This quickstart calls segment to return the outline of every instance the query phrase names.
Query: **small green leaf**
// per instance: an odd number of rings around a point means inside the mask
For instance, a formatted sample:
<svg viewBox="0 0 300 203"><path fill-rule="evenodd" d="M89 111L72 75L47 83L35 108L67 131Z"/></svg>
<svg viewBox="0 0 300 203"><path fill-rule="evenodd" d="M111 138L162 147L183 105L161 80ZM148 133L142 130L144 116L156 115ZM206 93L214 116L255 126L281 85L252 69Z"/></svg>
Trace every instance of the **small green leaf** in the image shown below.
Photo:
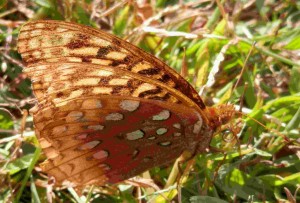
<svg viewBox="0 0 300 203"><path fill-rule="evenodd" d="M33 154L30 154L26 155L11 162L7 165L6 170L12 175L20 171L21 170L28 168L31 163L33 156Z"/></svg>
<svg viewBox="0 0 300 203"><path fill-rule="evenodd" d="M0 110L0 129L11 129L13 126L13 122L11 117L7 112L3 111Z"/></svg>
<svg viewBox="0 0 300 203"><path fill-rule="evenodd" d="M285 49L292 50L296 50L300 49L300 35L297 36L293 39L285 46L284 47Z"/></svg>
<svg viewBox="0 0 300 203"><path fill-rule="evenodd" d="M299 107L296 113L287 125L286 127L286 131L287 129L288 131L294 129L299 129L300 125L300 118L299 120L300 116L300 107Z"/></svg>

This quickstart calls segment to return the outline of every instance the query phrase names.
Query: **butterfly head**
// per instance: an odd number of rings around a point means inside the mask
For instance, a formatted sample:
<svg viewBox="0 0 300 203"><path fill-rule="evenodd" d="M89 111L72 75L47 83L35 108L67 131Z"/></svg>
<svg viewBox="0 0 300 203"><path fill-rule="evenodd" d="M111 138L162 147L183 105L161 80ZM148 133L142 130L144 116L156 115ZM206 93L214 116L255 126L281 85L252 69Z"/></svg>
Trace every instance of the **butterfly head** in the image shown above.
<svg viewBox="0 0 300 203"><path fill-rule="evenodd" d="M218 131L221 127L222 126L227 124L234 119L235 115L236 115L236 111L233 105L229 104L222 104L215 107L208 107L207 110L208 111L207 113L210 126L214 131Z"/></svg>

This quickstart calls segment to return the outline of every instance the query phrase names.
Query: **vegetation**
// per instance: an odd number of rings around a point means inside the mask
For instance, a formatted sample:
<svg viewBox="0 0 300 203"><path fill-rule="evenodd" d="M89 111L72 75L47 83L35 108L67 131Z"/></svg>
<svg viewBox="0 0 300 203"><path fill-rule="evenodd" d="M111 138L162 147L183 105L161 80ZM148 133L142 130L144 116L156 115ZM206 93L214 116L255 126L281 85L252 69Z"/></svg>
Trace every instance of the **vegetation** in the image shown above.
<svg viewBox="0 0 300 203"><path fill-rule="evenodd" d="M82 0L74 1L36 0L30 1L0 0L0 158L0 202L46 202L51 200L55 202L168 202L172 200L186 202L300 202L300 140L299 136L300 114L300 1L290 0L261 0L239 1L220 0L142 1ZM147 175L151 180L138 183L133 186L125 182L118 185L102 187L72 188L54 188L51 180L40 171L38 164L45 159L35 136L32 117L26 113L35 103L31 90L30 82L22 72L23 63L15 47L20 26L28 20L51 19L71 21L100 28L127 40L158 57L183 75L199 92L208 106L228 102L242 107L243 115L228 126L230 131L238 124L241 128L241 132L234 134L220 133L214 137L211 146L216 150L196 156L193 162L185 162L179 166L186 174L180 178L180 187L176 186L176 181L169 187L165 186L173 166L153 168ZM175 163L174 170L178 167Z"/></svg>

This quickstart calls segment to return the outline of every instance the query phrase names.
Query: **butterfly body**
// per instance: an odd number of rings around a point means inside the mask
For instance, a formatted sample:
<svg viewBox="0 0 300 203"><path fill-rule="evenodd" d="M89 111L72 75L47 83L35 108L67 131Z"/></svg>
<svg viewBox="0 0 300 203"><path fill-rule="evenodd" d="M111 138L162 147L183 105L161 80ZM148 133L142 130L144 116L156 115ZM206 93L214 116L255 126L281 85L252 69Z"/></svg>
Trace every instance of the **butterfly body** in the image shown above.
<svg viewBox="0 0 300 203"><path fill-rule="evenodd" d="M172 161L185 151L196 152L204 152L209 145L214 130L232 117L233 110L226 106L224 110L207 108L195 90L173 70L158 59L125 41L116 37L95 29L71 23L55 21L38 21L28 23L22 27L19 37L18 50L27 65L25 71L32 81L33 90L39 103L30 111L33 115L36 132L42 148L48 159L42 166L43 170L56 178L57 183L67 180L78 185L116 183L139 174L146 170ZM207 115L214 111L215 117Z"/></svg>

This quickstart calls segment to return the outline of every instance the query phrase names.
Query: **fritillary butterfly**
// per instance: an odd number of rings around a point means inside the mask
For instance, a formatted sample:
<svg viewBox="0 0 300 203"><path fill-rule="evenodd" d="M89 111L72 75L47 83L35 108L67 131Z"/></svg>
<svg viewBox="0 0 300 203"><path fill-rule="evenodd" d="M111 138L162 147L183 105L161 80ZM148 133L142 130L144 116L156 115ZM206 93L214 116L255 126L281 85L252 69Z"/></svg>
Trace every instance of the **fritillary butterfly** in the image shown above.
<svg viewBox="0 0 300 203"><path fill-rule="evenodd" d="M209 146L212 136L216 129L233 117L234 111L233 107L226 105L213 108L206 107L202 100L192 86L175 71L158 59L129 43L112 35L93 28L72 23L56 21L36 21L25 24L21 29L18 40L18 50L27 66L24 71L31 78L34 93L39 103L30 111L33 115L36 132L41 146L48 159L41 165L42 170L56 178L57 184L67 180L77 185L116 183L137 175L146 170L172 161L186 150L192 153L202 153Z"/></svg>

